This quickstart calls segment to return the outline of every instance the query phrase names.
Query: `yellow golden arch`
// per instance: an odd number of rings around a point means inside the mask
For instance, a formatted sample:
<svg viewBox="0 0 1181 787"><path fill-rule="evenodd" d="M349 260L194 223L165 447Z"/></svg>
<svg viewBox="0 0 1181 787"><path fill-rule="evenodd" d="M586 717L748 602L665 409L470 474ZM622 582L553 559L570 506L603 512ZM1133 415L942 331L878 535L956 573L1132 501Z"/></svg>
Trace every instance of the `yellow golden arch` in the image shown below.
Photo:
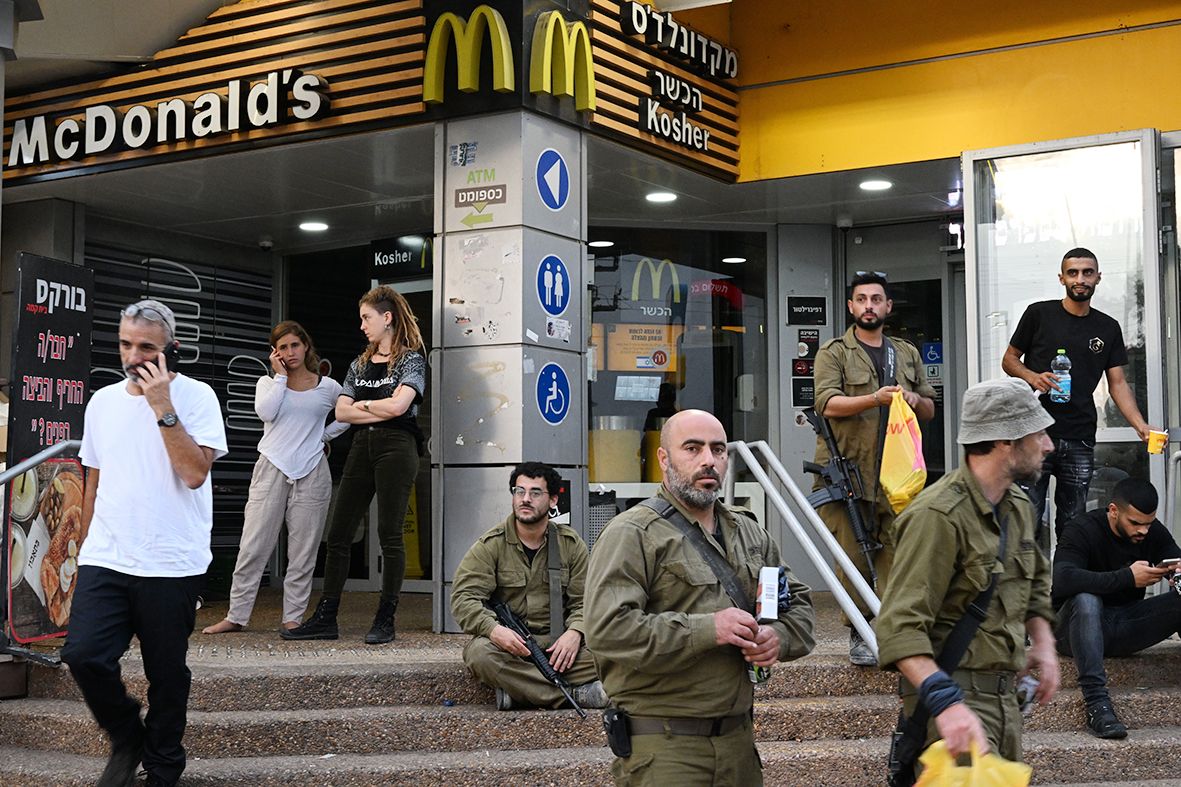
<svg viewBox="0 0 1181 787"><path fill-rule="evenodd" d="M657 264L647 258L642 258L638 264L633 275L631 291L631 300L635 301L639 299L641 275L645 268L649 271L651 287L651 300L660 300L660 284L664 270L667 266L670 272L672 283L672 303L680 303L681 299L679 278L675 266L670 259L664 259Z"/></svg>
<svg viewBox="0 0 1181 787"><path fill-rule="evenodd" d="M447 53L453 43L457 59L458 89L463 92L476 92L479 88L481 55L484 36L488 37L492 51L493 89L499 92L512 92L515 88L515 74L512 44L504 18L499 12L487 5L480 5L474 9L466 22L453 12L444 12L436 21L429 38L424 69L423 100L428 103L441 103L444 99L444 81Z"/></svg>
<svg viewBox="0 0 1181 787"><path fill-rule="evenodd" d="M573 97L578 111L593 111L596 106L596 98L593 56L590 35L584 22L567 23L559 11L550 11L539 15L534 28L530 68L530 92Z"/></svg>

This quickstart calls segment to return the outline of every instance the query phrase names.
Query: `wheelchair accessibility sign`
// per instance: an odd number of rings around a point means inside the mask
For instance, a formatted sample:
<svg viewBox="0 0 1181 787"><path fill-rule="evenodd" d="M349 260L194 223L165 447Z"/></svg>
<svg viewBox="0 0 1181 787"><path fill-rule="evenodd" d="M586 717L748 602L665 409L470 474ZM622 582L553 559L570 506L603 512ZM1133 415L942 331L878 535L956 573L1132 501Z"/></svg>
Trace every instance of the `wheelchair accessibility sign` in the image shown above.
<svg viewBox="0 0 1181 787"><path fill-rule="evenodd" d="M544 365L538 375L536 386L536 399L539 412L548 423L555 426L560 425L568 414L570 405L570 386L568 378L562 367L556 363L551 362Z"/></svg>

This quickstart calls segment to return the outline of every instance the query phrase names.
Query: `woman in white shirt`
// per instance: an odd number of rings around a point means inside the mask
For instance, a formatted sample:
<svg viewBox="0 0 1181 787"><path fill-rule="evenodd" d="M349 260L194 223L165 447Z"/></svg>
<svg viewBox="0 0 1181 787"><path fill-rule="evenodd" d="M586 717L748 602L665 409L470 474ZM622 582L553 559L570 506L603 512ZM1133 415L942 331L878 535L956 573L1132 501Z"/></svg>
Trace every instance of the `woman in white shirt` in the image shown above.
<svg viewBox="0 0 1181 787"><path fill-rule="evenodd" d="M264 424L263 436L258 445L259 457L253 473L244 514L245 520L231 591L229 610L225 619L202 630L205 635L239 631L248 624L264 567L274 548L285 520L288 528L288 562L284 585L283 629L298 627L309 602L314 565L332 494L332 482L326 455L326 443L347 430L348 424L335 421L325 427L328 414L333 411L342 387L333 379L319 375L319 358L305 329L294 321L283 321L272 329L270 363L276 375L260 377L256 385L255 410Z"/></svg>

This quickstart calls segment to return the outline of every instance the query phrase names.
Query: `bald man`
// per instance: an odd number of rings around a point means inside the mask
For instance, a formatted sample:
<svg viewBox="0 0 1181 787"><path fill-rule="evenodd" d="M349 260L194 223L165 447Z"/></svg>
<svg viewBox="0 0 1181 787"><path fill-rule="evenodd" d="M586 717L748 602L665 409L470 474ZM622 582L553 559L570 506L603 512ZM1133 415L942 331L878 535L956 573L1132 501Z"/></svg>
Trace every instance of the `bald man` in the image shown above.
<svg viewBox="0 0 1181 787"><path fill-rule="evenodd" d="M594 544L588 571L585 613L585 639L594 654L603 684L617 706L606 713L609 720L621 711L624 718L614 723L612 772L616 785L663 784L762 785L761 764L754 743L752 723L753 686L748 675L747 664L764 666L801 657L812 651L814 619L809 588L797 580L781 560L778 548L748 510L727 506L718 499L728 464L726 431L711 413L688 409L669 418L662 431L658 459L665 476L659 495L615 517ZM764 566L782 567L787 579L791 603L780 605L776 620L759 623L748 608L738 607L701 551L710 550L727 565L748 598L755 598L759 571Z"/></svg>

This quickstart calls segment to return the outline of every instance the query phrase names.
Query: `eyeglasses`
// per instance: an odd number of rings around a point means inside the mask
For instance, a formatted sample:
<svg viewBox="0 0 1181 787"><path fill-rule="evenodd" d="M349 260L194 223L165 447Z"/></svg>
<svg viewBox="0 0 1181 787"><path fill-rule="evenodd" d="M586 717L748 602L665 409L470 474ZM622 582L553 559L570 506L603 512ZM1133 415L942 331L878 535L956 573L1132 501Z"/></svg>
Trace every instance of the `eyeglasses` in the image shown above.
<svg viewBox="0 0 1181 787"><path fill-rule="evenodd" d="M510 490L514 498L523 498L527 496L532 501L539 501L548 495L547 491L539 488L527 489L521 486L513 486Z"/></svg>
<svg viewBox="0 0 1181 787"><path fill-rule="evenodd" d="M859 271L855 271L855 276L866 276L871 275L879 277L883 279L887 279L887 273L882 271L857 270Z"/></svg>

